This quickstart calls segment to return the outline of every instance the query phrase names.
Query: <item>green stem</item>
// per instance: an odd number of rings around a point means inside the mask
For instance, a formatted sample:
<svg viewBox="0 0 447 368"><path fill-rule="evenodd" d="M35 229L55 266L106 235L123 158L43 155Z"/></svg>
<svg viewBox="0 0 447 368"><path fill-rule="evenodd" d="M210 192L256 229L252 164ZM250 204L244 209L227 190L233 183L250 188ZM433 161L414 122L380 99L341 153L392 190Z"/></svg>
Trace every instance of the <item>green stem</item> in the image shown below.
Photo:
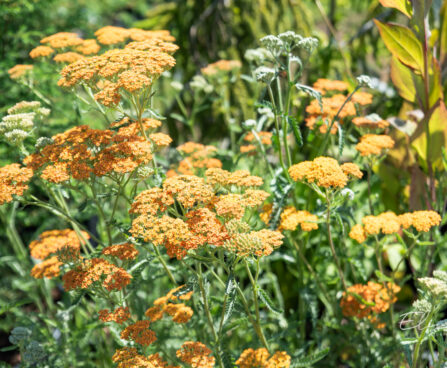
<svg viewBox="0 0 447 368"><path fill-rule="evenodd" d="M201 265L200 261L196 263L197 269L197 274L199 287L202 297L203 305L209 326L213 335L216 346L218 350L217 354L215 354L220 367L225 368L220 354L219 342L219 338L216 332L213 321L209 306L207 297L204 285Z"/></svg>
<svg viewBox="0 0 447 368"><path fill-rule="evenodd" d="M169 269L167 264L163 258L157 246L153 245L153 247L157 256L158 259L162 265L171 281L175 284L173 285L178 285L175 279L175 278Z"/></svg>
<svg viewBox="0 0 447 368"><path fill-rule="evenodd" d="M430 313L426 320L422 331L418 338L413 354L413 368L418 368L420 359L420 349L422 345L424 338L433 316L435 312L434 308Z"/></svg>
<svg viewBox="0 0 447 368"><path fill-rule="evenodd" d="M333 242L331 228L330 220L331 214L331 206L328 192L326 189L326 200L327 204L326 217L326 222L328 233L328 239L331 251L336 264L337 269L344 289L347 291L347 285L345 281L344 275L342 270L340 261L336 253L336 251Z"/></svg>
<svg viewBox="0 0 447 368"><path fill-rule="evenodd" d="M259 260L256 261L256 276L254 279L246 259L244 259L244 263L249 277L252 289L253 296L254 302L255 312L257 328L258 328L261 341L268 351L270 351L269 346L262 329L261 325L261 321L259 309L258 292L257 280L259 275Z"/></svg>

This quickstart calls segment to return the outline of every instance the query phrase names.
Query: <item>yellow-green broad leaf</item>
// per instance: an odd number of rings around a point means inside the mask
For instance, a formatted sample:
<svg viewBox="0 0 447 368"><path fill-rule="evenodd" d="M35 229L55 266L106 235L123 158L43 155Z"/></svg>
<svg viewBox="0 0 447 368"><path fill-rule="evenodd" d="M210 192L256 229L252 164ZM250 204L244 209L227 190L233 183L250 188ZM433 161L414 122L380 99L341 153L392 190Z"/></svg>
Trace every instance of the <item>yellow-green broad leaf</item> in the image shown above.
<svg viewBox="0 0 447 368"><path fill-rule="evenodd" d="M378 28L382 39L389 51L403 64L412 69L417 73L421 74L424 66L422 45L410 29L404 26L390 23L383 23L375 19L374 21Z"/></svg>
<svg viewBox="0 0 447 368"><path fill-rule="evenodd" d="M427 136L423 126L419 126L412 139L412 145L418 154L426 169L427 158L429 158L434 168L439 170L443 170L442 157L442 148L447 145L447 109L443 101L440 101L440 103L431 116L429 123L429 139L427 143Z"/></svg>
<svg viewBox="0 0 447 368"><path fill-rule="evenodd" d="M412 12L412 7L410 1L406 0L379 0L382 6L392 8L394 8L398 10L404 14L409 18L411 18Z"/></svg>
<svg viewBox="0 0 447 368"><path fill-rule="evenodd" d="M414 74L395 57L392 57L391 62L391 79L399 94L402 98L412 103L416 102L416 91L413 80L413 76ZM416 75L415 78L420 78Z"/></svg>

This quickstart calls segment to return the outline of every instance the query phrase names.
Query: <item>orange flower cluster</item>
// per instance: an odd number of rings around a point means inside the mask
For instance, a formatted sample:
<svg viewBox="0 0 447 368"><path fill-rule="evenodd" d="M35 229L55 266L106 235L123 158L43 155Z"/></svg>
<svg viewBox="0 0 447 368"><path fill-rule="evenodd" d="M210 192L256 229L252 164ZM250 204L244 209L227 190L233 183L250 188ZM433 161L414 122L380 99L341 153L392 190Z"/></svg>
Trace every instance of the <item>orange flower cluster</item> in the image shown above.
<svg viewBox="0 0 447 368"><path fill-rule="evenodd" d="M35 265L31 271L31 276L35 278L51 278L59 276L60 272L60 267L65 263L78 260L79 256L82 239L79 238L75 231L68 229L63 230L56 230L46 231L41 234L38 239L31 242L29 246L32 257L43 261ZM83 239L89 239L89 235L83 231L81 232Z"/></svg>
<svg viewBox="0 0 447 368"><path fill-rule="evenodd" d="M306 181L309 183L316 183L318 186L326 188L342 188L346 186L350 176L359 178L363 175L358 166L352 163L347 163L340 165L338 163L335 159L328 157L318 157L311 161L304 161L294 165L289 168L289 174L294 181Z"/></svg>
<svg viewBox="0 0 447 368"><path fill-rule="evenodd" d="M318 229L318 225L316 222L318 221L318 217L314 215L307 211L299 210L292 206L287 206L289 207L285 207L280 216L280 222L278 227L278 231L294 231L300 226L302 231L310 231ZM264 223L268 224L270 220L273 208L272 204L268 204L263 207L262 212L260 215L261 219Z"/></svg>
<svg viewBox="0 0 447 368"><path fill-rule="evenodd" d="M340 304L344 316L349 317L367 318L379 327L383 325L378 325L378 321L376 315L387 311L393 303L394 303L398 300L394 295L400 291L400 287L392 283L389 283L385 286L381 284L369 281L367 285L359 284L354 285L348 288L348 293L344 292ZM361 301L362 298L366 303L366 304Z"/></svg>
<svg viewBox="0 0 447 368"><path fill-rule="evenodd" d="M214 168L222 168L222 163L220 160L213 157L217 150L214 146L205 145L198 143L191 142L187 142L177 147L177 150L181 152L185 157L184 159L180 161L177 171L181 174L186 175L195 175L203 169ZM172 175L177 175L174 171Z"/></svg>
<svg viewBox="0 0 447 368"><path fill-rule="evenodd" d="M177 368L181 367L168 365L167 363L162 360L158 353L150 355L148 357L138 354L137 348L125 347L116 351L112 358L112 362L117 363L117 368Z"/></svg>
<svg viewBox="0 0 447 368"><path fill-rule="evenodd" d="M320 133L326 133L331 122L335 117L347 98L345 95L337 94L331 97L326 97L322 98L323 109L321 110L318 100L314 100L305 108L309 116L305 119L307 127L312 130L316 128L318 121L322 120L323 124L319 126ZM331 131L332 135L336 133L338 129L338 125L343 123L342 119L355 115L356 113L354 102L348 101L338 115L339 121L334 122Z"/></svg>
<svg viewBox="0 0 447 368"><path fill-rule="evenodd" d="M220 60L216 62L211 64L210 64L205 67L201 69L202 74L206 75L207 76L214 76L220 74L218 73L226 72L230 72L241 68L242 65L240 61L236 60Z"/></svg>
<svg viewBox="0 0 447 368"><path fill-rule="evenodd" d="M271 145L272 143L271 136L272 138L272 133L264 131L261 131L256 133L258 136L260 142L264 145ZM252 144L247 144L249 145L242 145L240 148L241 153L248 153L252 152L256 150L256 145ZM252 142L257 142L257 138L255 136L252 132L248 132L244 138L244 140L251 143Z"/></svg>
<svg viewBox="0 0 447 368"><path fill-rule="evenodd" d="M342 81L336 80L332 80L321 78L320 78L313 84L313 88L319 92L323 95L324 95L329 91L343 91L347 90L349 86L348 83Z"/></svg>
<svg viewBox="0 0 447 368"><path fill-rule="evenodd" d="M212 351L202 343L200 342L186 341L188 342L183 343L180 349L176 353L177 357L183 362L188 364L194 368L213 368L215 363L215 358L211 355Z"/></svg>
<svg viewBox="0 0 447 368"><path fill-rule="evenodd" d="M60 267L63 263L59 261L58 256L54 256L48 258L34 266L31 271L31 276L37 279L44 278L44 277L50 279L59 276L60 272Z"/></svg>
<svg viewBox="0 0 447 368"><path fill-rule="evenodd" d="M105 27L95 33L101 43L111 44L121 42L136 34L149 32L148 36L137 37L142 42L133 42L122 49L112 49L100 55L81 59L65 67L61 72L62 77L57 84L63 87L72 87L78 84L87 84L95 93L95 99L106 106L115 106L121 101L121 91L132 93L144 93L162 73L175 65L175 60L170 54L178 48L174 45L164 42L163 38L172 38L163 32L156 33L134 29L128 30L117 27Z"/></svg>
<svg viewBox="0 0 447 368"><path fill-rule="evenodd" d="M39 46L35 48L29 53L29 56L34 59L36 58L49 56L50 55L54 52L54 49L48 46Z"/></svg>
<svg viewBox="0 0 447 368"><path fill-rule="evenodd" d="M135 28L127 29L121 27L108 26L101 28L94 33L100 43L106 45L111 45L124 42L130 39L134 41L144 41L159 40L167 42L171 42L176 41L174 37L170 35L169 31L164 30L150 31Z"/></svg>
<svg viewBox="0 0 447 368"><path fill-rule="evenodd" d="M63 248L69 248L74 249L75 253L79 253L81 245L81 241L75 231L68 229L62 230L52 230L43 232L38 239L31 242L29 246L31 255L34 258L43 260L55 254L55 253ZM89 239L88 233L81 231L83 239Z"/></svg>
<svg viewBox="0 0 447 368"><path fill-rule="evenodd" d="M360 142L356 146L357 151L359 151L362 156L380 155L384 149L390 149L394 147L394 140L390 136L386 135L366 134L360 138Z"/></svg>
<svg viewBox="0 0 447 368"><path fill-rule="evenodd" d="M120 337L125 340L133 341L143 346L148 346L157 340L155 332L149 329L150 325L150 321L146 320L142 320L128 326L121 332Z"/></svg>
<svg viewBox="0 0 447 368"><path fill-rule="evenodd" d="M63 133L52 137L53 142L42 148L40 152L35 153L25 158L24 163L35 170L41 170L40 176L44 179L54 183L66 181L72 177L77 180L87 180L92 173L97 176L103 176L113 172L123 174L134 171L138 166L149 163L152 159L152 144L141 136L135 135L116 134L110 130L100 130L92 129L85 125L72 128Z"/></svg>
<svg viewBox="0 0 447 368"><path fill-rule="evenodd" d="M282 351L277 351L271 357L266 348L255 349L250 348L243 351L240 356L236 362L239 368L289 368L291 363L291 358L286 352Z"/></svg>
<svg viewBox="0 0 447 368"><path fill-rule="evenodd" d="M99 319L104 322L110 322L112 321L117 323L121 325L131 317L128 306L124 308L122 307L117 307L113 312L108 310L109 309L104 309L99 311Z"/></svg>
<svg viewBox="0 0 447 368"><path fill-rule="evenodd" d="M50 55L55 52L57 53L53 58L54 61L62 63L71 63L84 58L84 55L89 55L96 54L100 51L100 47L94 39L84 40L75 33L67 32L61 32L45 37L40 42L45 45L35 47L29 54L31 58L35 59L49 56ZM61 51L61 53L57 52Z"/></svg>
<svg viewBox="0 0 447 368"><path fill-rule="evenodd" d="M350 237L360 243L363 243L369 235L377 235L381 233L386 235L396 233L398 233L402 228L407 229L412 226L419 232L428 232L432 227L437 226L441 223L441 217L436 211L416 211L411 213L405 213L401 215L397 215L392 212L388 212L382 213L376 216L367 216L362 219L362 224L357 224L353 226L349 234Z"/></svg>
<svg viewBox="0 0 447 368"><path fill-rule="evenodd" d="M166 296L159 298L154 301L154 305L147 310L144 314L153 322L158 321L166 314L172 317L172 321L178 323L184 323L188 322L191 318L193 314L193 310L189 307L182 303L173 303L174 301L183 300L185 301L190 299L193 293L193 291L188 292L179 296L174 295L186 286L183 285L171 290Z"/></svg>
<svg viewBox="0 0 447 368"><path fill-rule="evenodd" d="M335 121L331 129L331 133L334 134L338 131L338 124L343 124L344 119L354 116L356 112L355 104L362 105L371 105L373 97L370 93L357 91L345 105L342 105L346 102L348 96L338 93L331 96L322 98L322 110L318 101L314 100L306 107L306 111L309 115L306 119L306 126L313 130L317 127L317 123L322 119L322 123L319 127L320 133L326 133L330 124L341 108L343 106L338 116L338 121ZM326 95L329 91L336 91L341 92L347 90L349 85L343 81L323 79L318 79L313 86L315 90L319 91L322 95Z"/></svg>
<svg viewBox="0 0 447 368"><path fill-rule="evenodd" d="M108 256L112 256L117 258L123 261L126 260L133 260L137 257L139 253L137 249L132 244L128 243L122 243L124 244L119 244L113 245L106 247L102 250L102 254Z"/></svg>
<svg viewBox="0 0 447 368"><path fill-rule="evenodd" d="M65 290L68 291L79 288L86 289L96 282L100 282L103 287L110 291L120 290L130 283L132 276L122 268L116 266L101 258L92 258L94 259L84 261L82 264L64 274L62 278Z"/></svg>
<svg viewBox="0 0 447 368"><path fill-rule="evenodd" d="M18 79L24 76L30 71L33 69L33 65L19 64L16 65L8 70L8 73L11 79Z"/></svg>
<svg viewBox="0 0 447 368"><path fill-rule="evenodd" d="M383 129L388 127L389 125L388 121L382 119L377 121L371 119L367 117L355 117L352 121L353 124L359 128L372 129Z"/></svg>
<svg viewBox="0 0 447 368"><path fill-rule="evenodd" d="M29 168L20 167L20 164L14 163L0 168L0 205L13 201L13 196L22 196L24 192L29 188L27 184L33 175L33 171Z"/></svg>
<svg viewBox="0 0 447 368"><path fill-rule="evenodd" d="M249 171L245 170L239 170L232 172L218 168L211 168L206 171L205 174L209 183L213 185L227 186L231 187L233 185L239 187L258 187L263 185L263 179L257 176L250 175Z"/></svg>
<svg viewBox="0 0 447 368"><path fill-rule="evenodd" d="M141 192L135 199L129 213L140 214L132 223L131 233L135 236L140 238L157 246L164 245L169 256L181 259L185 256L188 250L196 249L207 244L215 246L222 246L230 237L223 223L232 219L241 219L248 207L260 206L269 195L265 191L253 189L246 189L241 193L215 194L215 188L197 176L180 175L168 178L164 181L162 188L154 188ZM233 173L220 169L207 169L208 183L229 186L252 186L263 184L261 178L250 175L248 171L241 170ZM259 235L255 238L258 244L261 240L265 243L264 248L273 250L276 245L271 245ZM168 213L178 213L178 205L181 205L182 218L171 217ZM255 237L255 233L250 236Z"/></svg>

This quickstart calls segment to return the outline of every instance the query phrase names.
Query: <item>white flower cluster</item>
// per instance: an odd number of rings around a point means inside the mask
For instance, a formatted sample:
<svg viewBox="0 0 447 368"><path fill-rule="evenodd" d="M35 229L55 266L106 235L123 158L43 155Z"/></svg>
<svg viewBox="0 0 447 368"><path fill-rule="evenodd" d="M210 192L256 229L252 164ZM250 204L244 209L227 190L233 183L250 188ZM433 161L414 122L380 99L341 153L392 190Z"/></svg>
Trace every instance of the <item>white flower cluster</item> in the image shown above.
<svg viewBox="0 0 447 368"><path fill-rule="evenodd" d="M249 49L245 52L244 56L247 61L253 63L257 65L259 65L263 63L268 59L270 55L268 50L265 48L258 48L256 49Z"/></svg>
<svg viewBox="0 0 447 368"><path fill-rule="evenodd" d="M34 119L42 119L42 118L49 115L50 110L46 108L42 108L40 102L36 101L23 101L18 103L9 109L8 110L8 115L3 117L0 123L0 135L10 144L16 146L23 144L23 142L29 135L34 126Z"/></svg>
<svg viewBox="0 0 447 368"><path fill-rule="evenodd" d="M438 298L443 298L447 299L447 273L442 271L434 271L434 277L427 277L419 278L418 280L422 287L430 293L433 297Z"/></svg>
<svg viewBox="0 0 447 368"><path fill-rule="evenodd" d="M198 92L202 92L202 91L207 94L211 93L213 90L213 86L207 82L207 81L204 77L200 75L195 75L192 79L190 86L194 91Z"/></svg>
<svg viewBox="0 0 447 368"><path fill-rule="evenodd" d="M299 35L292 31L287 31L276 36L272 35L268 35L260 39L261 45L267 49L274 54L279 54L283 52L289 52L295 48L300 48L305 50L311 53L318 45L318 39L311 37L303 37Z"/></svg>
<svg viewBox="0 0 447 368"><path fill-rule="evenodd" d="M275 69L263 66L257 68L254 72L256 80L259 81L269 84L270 84L273 78L275 77L276 73Z"/></svg>

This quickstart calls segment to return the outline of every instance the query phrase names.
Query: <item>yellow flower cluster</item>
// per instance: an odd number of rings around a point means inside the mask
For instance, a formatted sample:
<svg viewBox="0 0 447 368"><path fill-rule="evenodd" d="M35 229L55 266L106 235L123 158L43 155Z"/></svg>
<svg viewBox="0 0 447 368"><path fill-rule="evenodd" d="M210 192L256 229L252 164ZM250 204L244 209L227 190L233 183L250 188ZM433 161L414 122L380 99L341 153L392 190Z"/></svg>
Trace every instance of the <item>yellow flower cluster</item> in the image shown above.
<svg viewBox="0 0 447 368"><path fill-rule="evenodd" d="M77 180L86 180L93 174L100 177L112 173L125 174L133 171L140 166L149 163L152 159L153 144L141 136L135 135L115 133L110 130L100 130L92 129L85 125L72 128L63 133L52 137L53 143L49 144L42 148L40 152L35 153L25 158L24 163L34 170L41 170L40 176L44 179L54 183L66 181L71 177Z"/></svg>
<svg viewBox="0 0 447 368"><path fill-rule="evenodd" d="M202 343L200 342L186 341L188 342L183 343L180 349L176 353L177 357L183 362L189 365L194 368L213 368L215 363L215 358L211 355L212 351Z"/></svg>
<svg viewBox="0 0 447 368"><path fill-rule="evenodd" d="M232 233L230 239L225 242L224 248L242 257L246 257L252 255L259 257L270 255L274 250L282 245L284 236L279 232L266 229L263 229L258 231L242 232L243 233L236 232Z"/></svg>
<svg viewBox="0 0 447 368"><path fill-rule="evenodd" d="M33 170L29 168L20 167L20 164L14 163L0 168L0 205L13 201L13 196L22 196L24 192L29 188L27 184L33 175Z"/></svg>
<svg viewBox="0 0 447 368"><path fill-rule="evenodd" d="M236 362L236 365L240 368L289 368L291 363L291 358L286 352L282 351L277 351L271 357L266 348L255 349L250 348L243 351L240 356Z"/></svg>
<svg viewBox="0 0 447 368"><path fill-rule="evenodd" d="M179 296L174 295L186 286L182 285L168 292L166 296L159 298L154 301L153 306L148 309L144 314L153 322L160 320L166 314L172 317L172 321L178 323L184 323L188 322L191 318L193 314L193 310L189 307L182 303L173 303L179 300L185 301L190 299L194 291L187 292Z"/></svg>
<svg viewBox="0 0 447 368"><path fill-rule="evenodd" d="M312 161L305 161L294 165L289 168L289 174L294 181L306 181L309 183L316 183L318 186L326 188L342 188L346 186L350 175L351 177L361 178L363 175L358 166L352 163L347 163L340 165L338 163L335 159L328 157L318 157Z"/></svg>
<svg viewBox="0 0 447 368"><path fill-rule="evenodd" d="M104 309L99 311L99 319L103 322L110 322L112 321L117 323L121 325L122 324L128 320L131 316L130 315L129 308L127 307L119 307L112 311L107 310L109 309Z"/></svg>
<svg viewBox="0 0 447 368"><path fill-rule="evenodd" d="M362 156L380 155L384 149L390 149L394 147L394 140L390 136L386 135L366 134L360 138L360 142L356 146L357 151L359 151Z"/></svg>
<svg viewBox="0 0 447 368"><path fill-rule="evenodd" d="M441 220L441 216L436 211L415 211L411 213L405 213L401 215L397 215L392 212L388 212L382 213L376 216L367 216L362 219L362 224L357 224L353 226L349 234L350 237L360 243L363 243L369 235L377 235L381 233L385 235L396 233L398 233L402 228L407 229L412 226L419 232L428 232L431 228L440 224Z"/></svg>
<svg viewBox="0 0 447 368"><path fill-rule="evenodd" d="M359 284L354 285L348 288L347 293L344 291L340 304L343 315L350 317L367 318L378 327L384 327L384 325L379 323L376 315L387 311L393 303L395 303L398 299L394 295L400 291L400 287L394 284L389 283L385 286L381 284L369 281L367 285ZM364 303L360 300L363 299L367 304ZM358 295L361 299L359 300Z"/></svg>
<svg viewBox="0 0 447 368"><path fill-rule="evenodd" d="M307 211L302 210L298 210L292 206L285 207L280 216L280 220L278 228L278 231L294 231L300 226L302 231L310 231L318 229L318 217L314 215ZM270 220L273 208L272 204L267 204L262 208L262 212L260 215L261 219L264 223L268 224Z"/></svg>

